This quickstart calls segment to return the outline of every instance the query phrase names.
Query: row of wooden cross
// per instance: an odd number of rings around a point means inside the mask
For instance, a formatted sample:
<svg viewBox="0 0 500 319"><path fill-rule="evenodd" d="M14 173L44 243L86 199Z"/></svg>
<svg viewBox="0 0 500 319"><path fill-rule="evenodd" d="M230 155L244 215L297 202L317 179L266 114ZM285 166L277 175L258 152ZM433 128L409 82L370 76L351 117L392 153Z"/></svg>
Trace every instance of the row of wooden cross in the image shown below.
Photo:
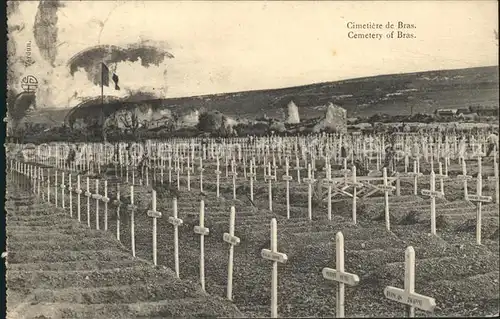
<svg viewBox="0 0 500 319"><path fill-rule="evenodd" d="M404 289L388 286L384 290L384 295L389 299L405 304L407 308L407 316L413 317L415 308L427 311L433 311L436 305L434 298L415 293L414 288L415 273L414 269L415 259L413 247L408 247L405 254L405 282ZM344 237L340 231L336 236L336 268L325 267L322 272L324 279L338 282L336 297L336 315L339 319L344 317L345 301L344 295L345 285L356 286L360 281L358 276L345 271L344 260ZM277 230L277 220L273 218L270 225L270 248L261 250L262 258L272 261L271 298L271 318L278 318L278 263L284 263L288 261L287 255L278 251ZM233 301L233 275L234 247L240 244L240 238L235 235L235 207L231 206L229 222L229 231L223 234L222 240L229 244L229 256L227 274L227 285L226 298ZM200 236L200 258L199 277L201 288L206 292L205 279L205 268L204 237L209 235L209 229L204 225L205 207L204 201L200 200L199 225L195 226L193 231ZM174 228L174 259L176 276L180 278L178 227L184 223L178 216L177 199L173 198L172 215L167 219ZM153 219L152 233L153 249L153 263L157 266L157 218L161 218L162 214L157 208L157 200L156 191L153 190L151 209L147 211L147 215ZM109 201L105 185L104 196L90 193L89 189L84 193L90 201L91 197L96 200L96 215L98 211L99 201L103 201L106 206ZM29 177L30 172L28 166L16 162L11 170ZM133 230L133 213L136 209L133 200L133 186L131 186L131 202L127 207L132 213L131 226ZM78 185L74 190L69 186L70 194L73 190L79 196L83 192ZM132 253L135 257L135 249L134 234L132 229ZM120 206L120 197L118 192L116 202L118 210ZM65 209L64 198L64 193L62 193L62 208ZM47 201L50 202L50 189L47 193ZM65 190L64 178L60 189ZM119 241L119 222L117 228L117 235ZM70 217L72 209L71 199L70 195ZM41 189L35 187L32 191L36 192ZM98 214L96 228L99 229ZM21 179L14 182L24 183ZM88 216L88 225L90 228L90 220ZM96 194L99 189L96 185Z"/></svg>
<svg viewBox="0 0 500 319"><path fill-rule="evenodd" d="M186 142L182 140L167 144L155 141L147 141L143 144L133 144L142 151L138 152L148 154L146 160L150 167L164 167L167 157L175 159L180 158L185 160L189 158L191 162L195 162L195 155L205 160L225 157L227 163L229 158L245 164L252 158L256 158L259 165L267 166L266 160L272 156L276 156L281 167L283 157L294 157L299 158L307 164L309 157L309 162L313 163L318 159L324 159L328 157L336 163L342 163L339 150L342 145L352 143L351 147L347 147L349 153L347 157L352 162L359 158L365 164L369 161L376 160L376 169L380 171L382 159L385 155L385 142L383 138L371 137L359 138L339 135L334 137L330 136L317 140L289 138L278 139L276 143L266 144L270 142L266 138L260 142L256 140L252 143L243 143L244 140L236 140L222 144L211 142L205 145L195 138ZM404 158L406 174L411 157L417 159L424 158L426 162L443 159L446 174L451 157L461 160L473 156L484 149L485 145L484 137L480 137L476 140L471 139L468 146L463 138L459 143L456 137L450 139L444 135L444 142L439 138L437 142L433 142L431 136L408 136L399 137L396 142L402 145L395 154L401 158ZM85 153L81 160L84 168L90 169L90 163L93 158L99 172L102 164L111 164L115 155L115 147L120 145L90 144L84 148ZM124 152L123 147L119 147L120 151L115 162L122 166L137 166L142 157ZM50 156L54 156L56 160L56 167L63 168L66 164L62 155L57 146L46 149L42 157L47 165ZM370 144L375 143L376 147L367 147L366 143ZM63 149L69 148L66 144ZM375 158L370 154L375 153Z"/></svg>
<svg viewBox="0 0 500 319"><path fill-rule="evenodd" d="M331 221L332 195L338 194L352 197L352 218L355 225L357 220L356 214L357 206L357 189L364 186L369 186L373 189L367 195L379 191L384 193L385 215L386 228L390 231L389 195L395 188L396 196L400 196L399 175L395 178L388 178L386 169L383 168L383 178L360 177L365 183L359 182L356 173L356 169L354 165L351 170L347 169L347 162L344 158L344 169L340 171L344 174L344 178L331 179L331 166L328 161L324 167L327 177L320 181L321 187L328 186L328 195L327 199L328 205L327 216ZM464 196L466 200L477 203L477 243L481 244L481 215L482 203L491 201L491 197L482 195L482 174L481 153L477 158L478 164L477 195L469 195L467 189L467 181L473 177L467 175L465 161L462 162L463 174L456 177L464 181ZM430 176L431 186L429 190L422 190L421 194L430 197L431 203L431 233L436 235L436 218L435 197L444 197L444 180L450 177L443 173L441 162L439 164L439 174L435 174L432 167ZM87 198L87 213L89 219L89 204L91 198L96 200L97 217L99 213L99 203L103 201L105 208L105 216L107 217L107 206L109 201L107 194L107 181L104 181L105 195L99 194L99 179L96 180L95 194L89 192L90 182L87 176L87 190L84 194ZM264 173L264 178L268 183L269 211L273 210L272 182L277 180L276 165L272 169L270 161ZM311 164L308 164L308 176L302 180L308 185L308 206L307 210L308 218L312 221L312 192L313 186L317 181L311 168ZM286 216L290 219L290 181L294 179L289 174L289 167L288 158L285 158L285 173L282 177L286 184ZM80 175L77 176L77 189L71 190L71 174L69 174L69 186L64 183L65 173L62 171L62 192L67 191L78 193L78 218L80 218ZM414 178L414 194L418 195L417 190L418 177L423 175L419 172L418 162L414 160L413 172L406 175ZM30 177L39 180L32 185L39 185L44 176L41 167L29 166L34 171L30 171ZM236 199L236 184L237 170L235 162L231 160L231 172L227 174L232 177L233 193L233 199ZM250 179L250 200L254 200L253 184L256 174L255 166L250 161L250 173L247 174ZM218 159L216 172L217 178L217 197L220 197L219 184L221 172ZM200 157L200 190L203 191L203 174L204 168ZM495 175L488 178L498 181L498 169L495 153L494 161ZM383 181L382 185L371 185L369 180L378 180ZM47 195L50 201L50 179L47 177ZM435 184L436 177L440 179L440 190L436 191ZM498 183L495 183L496 193L495 200L498 204ZM177 186L180 190L179 170L177 166ZM389 180L396 181L396 187L389 185ZM133 186L131 186L131 198L133 201ZM56 169L55 179L57 185L58 174ZM347 192L347 188L352 188L352 193ZM54 199L57 206L57 191ZM188 176L188 190L190 190L189 175ZM105 229L107 229L107 219L105 217ZM350 180L348 176L348 172L352 172ZM72 204L69 212L72 214ZM100 223L97 221L97 229ZM146 174L146 182L148 174Z"/></svg>

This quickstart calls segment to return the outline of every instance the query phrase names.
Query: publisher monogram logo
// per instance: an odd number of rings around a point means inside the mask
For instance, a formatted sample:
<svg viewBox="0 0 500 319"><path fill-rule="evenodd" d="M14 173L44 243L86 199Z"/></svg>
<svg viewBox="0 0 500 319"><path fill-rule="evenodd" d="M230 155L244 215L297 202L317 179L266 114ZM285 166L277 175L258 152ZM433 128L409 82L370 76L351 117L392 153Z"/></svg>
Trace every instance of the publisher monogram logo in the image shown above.
<svg viewBox="0 0 500 319"><path fill-rule="evenodd" d="M21 88L26 92L30 93L35 92L38 87L38 81L34 76L30 75L28 75L23 78L21 82Z"/></svg>

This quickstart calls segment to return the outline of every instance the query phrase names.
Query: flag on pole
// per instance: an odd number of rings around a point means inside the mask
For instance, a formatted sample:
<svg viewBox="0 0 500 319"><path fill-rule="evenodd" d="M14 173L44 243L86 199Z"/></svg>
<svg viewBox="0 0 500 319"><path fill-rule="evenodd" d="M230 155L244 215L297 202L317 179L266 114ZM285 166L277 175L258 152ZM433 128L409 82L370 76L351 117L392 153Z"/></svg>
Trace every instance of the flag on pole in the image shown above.
<svg viewBox="0 0 500 319"><path fill-rule="evenodd" d="M105 63L101 63L102 67L102 70L101 75L102 75L101 82L102 86L105 86L109 87L109 83L110 71L108 67ZM120 90L120 88L118 85L119 77L114 73L113 72L112 79L115 84L115 90Z"/></svg>

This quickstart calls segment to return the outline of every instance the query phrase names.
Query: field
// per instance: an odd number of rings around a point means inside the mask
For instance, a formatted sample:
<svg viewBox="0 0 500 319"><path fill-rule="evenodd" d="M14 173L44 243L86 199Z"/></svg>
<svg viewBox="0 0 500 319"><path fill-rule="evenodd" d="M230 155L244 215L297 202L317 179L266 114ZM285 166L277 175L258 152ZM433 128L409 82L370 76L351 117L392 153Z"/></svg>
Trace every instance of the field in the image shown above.
<svg viewBox="0 0 500 319"><path fill-rule="evenodd" d="M288 254L288 261L278 266L278 312L280 317L331 317L335 315L336 283L324 279L321 272L324 267L335 268L335 234L341 230L345 239L345 271L359 275L359 286L345 288L345 313L347 317L399 317L404 315L405 306L384 298L384 288L389 285L403 288L405 248L413 245L416 255L415 292L435 298L437 305L433 314L416 310L416 316L490 316L499 312L499 203L482 204L482 246L475 241L476 206L463 198L462 182L455 177L463 172L460 164L452 159L444 184L445 198L436 200L437 236L430 235L430 198L420 195L420 189L429 189L430 163L421 161L418 195L413 195L412 178L400 178L400 196L389 195L391 230L386 231L384 219L384 195L380 193L357 201L357 225L352 224L352 199L336 195L332 200L332 220L327 219L326 189L314 187L313 216L311 221L307 218L308 185L304 182L297 184L295 168L290 173L294 179L290 186L290 219L286 218L286 186L279 177L285 174L283 165L277 165L278 181L272 183L273 211L268 210L268 183L263 180L263 170L259 165L254 186L254 201L249 198L249 181L245 179L242 165L238 166L236 196L233 200L233 177L220 176L220 198L216 196L215 161L204 162L203 189L201 193L197 171L191 172L188 192L186 172L180 175L180 189L177 189L176 173L172 174L172 184L168 185L167 171L161 184L159 171L149 170L148 181L136 179L134 197L137 210L134 217L136 258L131 257L130 212L124 206L130 202L129 189L122 172L113 165L103 166L99 175L93 174L88 176L108 179L108 198L115 198L118 182L123 204L120 208L120 242L116 241L117 206L108 205L107 233L101 230L105 228L103 202L99 203L99 232L96 228L95 199L90 200L90 230L87 225L86 197L81 198L81 224L76 221L76 194L72 195L73 217L69 216L69 196L66 192L65 210L35 200L12 183L8 191L17 193L8 204L8 232L9 248L7 281L11 306L19 303L31 319L38 313L57 312L44 316L56 319L69 314L74 318L107 317L111 318L140 317L197 316L201 315L224 316L269 317L270 307L272 262L261 258L261 250L270 247L270 219L278 220L278 251ZM233 306L225 300L229 247L222 239L224 233L229 231L229 214L231 205L236 209L235 235L242 241L234 251ZM205 264L206 296L199 287L200 236L192 231L199 223L199 202L202 198L205 203L205 226L211 231L205 238ZM167 220L172 214L172 199L178 197L178 213L183 222L179 229L180 280L174 278L174 227ZM146 213L151 207L151 194L154 188L157 194L157 208L164 215L157 220L158 266L153 267L152 220ZM482 161L483 195L495 197L494 181L485 178L493 175L492 156ZM468 175L477 176L476 160L467 160ZM315 179L320 180L326 176L318 161ZM333 163L332 174L340 178L341 165ZM476 192L475 177L468 183L470 195ZM301 177L307 176L307 170L302 168ZM51 182L53 186L55 173L52 169ZM400 161L398 171L404 170ZM52 188L51 203L55 199Z"/></svg>

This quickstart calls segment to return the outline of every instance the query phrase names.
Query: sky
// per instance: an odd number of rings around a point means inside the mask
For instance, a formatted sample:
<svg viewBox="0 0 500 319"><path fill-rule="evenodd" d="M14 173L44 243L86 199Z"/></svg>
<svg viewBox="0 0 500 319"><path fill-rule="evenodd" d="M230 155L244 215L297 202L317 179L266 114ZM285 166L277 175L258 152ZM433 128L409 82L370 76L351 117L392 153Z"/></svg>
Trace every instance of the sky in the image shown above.
<svg viewBox="0 0 500 319"><path fill-rule="evenodd" d="M152 83L159 87L165 87L165 98L284 87L383 74L498 65L498 44L494 32L498 25L498 3L494 1L324 1L305 2L223 1L219 2L133 1L68 1L58 12L58 48L56 63L62 67L69 58L81 50L97 44L125 44L144 39L160 42L176 57L168 60L156 70L139 70L140 66L122 65L116 71L123 86L138 86L142 83ZM389 21L415 24L414 39L348 39L347 22L364 23L373 22L385 24ZM38 3L33 1L20 4L20 12L13 20L34 20ZM67 74L61 77L61 70L57 76L52 71L50 85L57 86L62 81L76 81L72 86L79 86L85 79L66 79ZM39 63L33 71L40 75L51 72L52 67ZM33 36L28 31L17 35L21 46ZM105 24L101 33L99 21ZM385 35L389 30L377 30Z"/></svg>

